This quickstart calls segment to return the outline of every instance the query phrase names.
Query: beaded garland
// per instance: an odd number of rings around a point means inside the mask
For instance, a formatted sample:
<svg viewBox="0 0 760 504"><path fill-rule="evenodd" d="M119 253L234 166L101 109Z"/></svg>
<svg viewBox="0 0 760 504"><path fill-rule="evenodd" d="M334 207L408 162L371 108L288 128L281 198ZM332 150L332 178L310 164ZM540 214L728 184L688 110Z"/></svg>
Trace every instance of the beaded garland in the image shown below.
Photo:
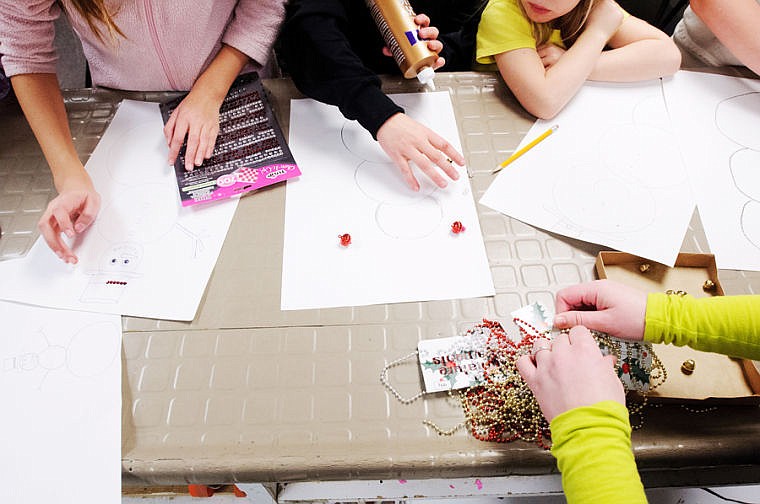
<svg viewBox="0 0 760 504"><path fill-rule="evenodd" d="M485 384L459 393L459 397L471 435L479 440L505 443L517 440L533 442L548 450L550 437L549 425L540 410L537 400L517 371L515 363L520 356L530 353L538 333L531 325L521 321L523 325L519 325L522 338L516 342L509 337L500 323L484 319L479 326L487 329L490 333L486 343L486 369L484 375ZM526 332L525 327L534 330Z"/></svg>
<svg viewBox="0 0 760 504"><path fill-rule="evenodd" d="M445 430L429 420L423 421L441 435L451 435L462 427L467 426L472 436L479 440L504 443L519 440L535 443L543 449L550 449L551 435L548 422L544 417L535 397L517 370L515 363L520 356L530 354L534 341L540 337L548 337L550 331L539 332L534 326L520 319L513 320L520 331L521 338L516 341L509 337L500 323L484 319L477 327L487 330L489 334L486 344L486 369L484 375L484 385L469 388L456 393L465 415L465 421L451 429ZM619 375L621 363L621 342L604 333L591 331L597 343L608 352L616 356L616 371ZM638 422L631 427L637 429L643 426L643 414L647 401L646 394L627 394L627 407L632 418L638 417ZM665 369L658 357L652 351L652 365L650 371L649 392L663 383L667 377ZM626 392L631 391L624 382Z"/></svg>

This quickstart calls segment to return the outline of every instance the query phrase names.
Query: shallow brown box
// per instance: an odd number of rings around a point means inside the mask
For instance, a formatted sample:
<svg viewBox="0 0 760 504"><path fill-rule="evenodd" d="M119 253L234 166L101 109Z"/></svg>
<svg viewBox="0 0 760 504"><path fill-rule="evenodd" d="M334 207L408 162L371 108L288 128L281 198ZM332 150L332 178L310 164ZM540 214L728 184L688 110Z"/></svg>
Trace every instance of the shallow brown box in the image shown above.
<svg viewBox="0 0 760 504"><path fill-rule="evenodd" d="M663 400L724 402L756 404L760 403L760 374L755 363L750 360L733 358L717 354L697 351L687 347L659 344L653 348L667 370L667 380L649 394L650 398ZM680 253L673 268L628 253L602 251L597 255L596 266L597 274L600 279L608 278L648 292L683 291L694 297L701 297L724 294L718 278L713 254ZM681 371L682 363L690 358L695 361L695 370L690 376ZM704 291L703 285L707 279L715 283L714 291Z"/></svg>

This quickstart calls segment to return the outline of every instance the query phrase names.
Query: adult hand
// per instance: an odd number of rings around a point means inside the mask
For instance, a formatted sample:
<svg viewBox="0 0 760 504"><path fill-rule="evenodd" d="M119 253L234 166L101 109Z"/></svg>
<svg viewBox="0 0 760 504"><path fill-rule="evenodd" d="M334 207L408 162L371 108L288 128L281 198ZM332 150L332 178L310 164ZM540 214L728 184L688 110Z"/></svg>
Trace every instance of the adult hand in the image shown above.
<svg viewBox="0 0 760 504"><path fill-rule="evenodd" d="M569 334L560 333L550 345L547 339L538 339L534 344L533 355L523 355L516 362L518 371L534 394L546 419L550 422L559 414L578 407L592 405L601 401L612 400L625 405L625 394L623 386L614 369L614 356L603 356L588 328L577 326L570 330Z"/></svg>
<svg viewBox="0 0 760 504"><path fill-rule="evenodd" d="M184 98L172 113L164 128L164 133L169 149L169 164L173 165L187 136L187 146L185 156L185 170L190 171L196 166L202 165L203 160L211 157L219 131L219 111L221 103L201 91L194 89Z"/></svg>
<svg viewBox="0 0 760 504"><path fill-rule="evenodd" d="M95 190L87 173L83 170L79 174L71 175L62 183L58 196L49 203L38 223L38 228L45 241L54 253L66 263L77 264L78 258L61 237L61 232L70 238L82 233L94 222L100 208L100 196Z"/></svg>
<svg viewBox="0 0 760 504"><path fill-rule="evenodd" d="M624 19L624 12L618 4L612 0L602 0L595 2L589 15L584 30L591 30L597 33L607 41L615 34L620 27Z"/></svg>
<svg viewBox="0 0 760 504"><path fill-rule="evenodd" d="M450 179L455 180L459 179L459 174L452 162L460 166L464 165L465 161L463 155L444 139L433 131L403 113L397 113L389 118L380 128L377 133L377 139L380 145L400 170L405 181L412 190L417 191L421 188L409 164L410 160L439 187L446 187L447 183L440 171L444 172Z"/></svg>
<svg viewBox="0 0 760 504"><path fill-rule="evenodd" d="M546 71L553 66L565 52L565 49L551 43L547 43L537 47L537 52Z"/></svg>
<svg viewBox="0 0 760 504"><path fill-rule="evenodd" d="M443 48L443 43L437 40L439 33L439 29L430 25L430 18L424 14L417 14L413 21L419 26L419 37L426 42L429 50L438 54ZM445 59L440 57L435 62L432 67L434 70L442 67L445 63ZM390 57L393 55L387 46L383 48L383 54Z"/></svg>
<svg viewBox="0 0 760 504"><path fill-rule="evenodd" d="M647 294L634 288L608 280L599 280L576 285L560 290L556 295L554 326L561 329L582 325L594 330L602 331L616 337L636 341L643 341Z"/></svg>

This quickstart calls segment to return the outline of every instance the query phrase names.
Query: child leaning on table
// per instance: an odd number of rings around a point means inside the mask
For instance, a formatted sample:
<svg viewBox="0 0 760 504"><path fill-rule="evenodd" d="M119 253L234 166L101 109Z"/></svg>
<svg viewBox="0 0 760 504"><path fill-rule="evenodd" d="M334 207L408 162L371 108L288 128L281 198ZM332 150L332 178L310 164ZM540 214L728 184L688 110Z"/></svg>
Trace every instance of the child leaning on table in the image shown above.
<svg viewBox="0 0 760 504"><path fill-rule="evenodd" d="M51 201L37 224L49 247L65 262L76 263L77 257L60 236L75 237L91 225L100 209L100 198L74 147L64 104L56 76L56 53L54 45L54 22L63 11L81 40L94 85L133 91L190 91L168 120L164 133L169 149L169 164L173 163L187 136L186 170L211 156L218 132L219 107L235 79L243 69L260 70L266 63L284 16L284 0L213 0L201 3L188 0L165 2L120 2L108 0L0 0L0 61L10 79L17 98L50 166L58 196Z"/></svg>
<svg viewBox="0 0 760 504"><path fill-rule="evenodd" d="M699 298L658 293L648 294L607 279L564 288L557 293L554 327L571 328L569 334L560 334L551 342L543 338L535 342L532 353L517 360L517 368L536 397L543 414L550 423L553 444L552 451L562 475L562 482L568 503L646 503L646 497L637 470L631 447L631 431L623 387L614 369L612 356L604 357L587 328L601 331L622 339L689 346L695 349L758 360L760 356L760 296L752 295Z"/></svg>
<svg viewBox="0 0 760 504"><path fill-rule="evenodd" d="M625 82L651 79L672 74L678 70L680 63L680 54L674 43L666 34L642 20L628 14L612 0L490 0L482 15L478 29L476 59L479 64L496 64L507 85L527 111L540 118L547 119L556 115L575 95L586 80Z"/></svg>

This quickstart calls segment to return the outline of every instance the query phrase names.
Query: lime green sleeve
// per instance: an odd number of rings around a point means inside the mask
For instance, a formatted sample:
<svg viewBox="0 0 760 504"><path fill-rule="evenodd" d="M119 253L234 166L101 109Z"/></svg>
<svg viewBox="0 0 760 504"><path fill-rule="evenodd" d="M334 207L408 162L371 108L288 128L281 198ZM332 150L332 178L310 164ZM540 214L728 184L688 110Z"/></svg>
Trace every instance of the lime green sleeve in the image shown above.
<svg viewBox="0 0 760 504"><path fill-rule="evenodd" d="M603 504L624 502L628 504L646 503L647 499L636 466L631 448L629 415L625 406L615 401L602 401L591 406L579 407L563 413L554 418L550 425L552 441L552 454L556 457L558 466L562 474L562 485L568 504L580 503Z"/></svg>
<svg viewBox="0 0 760 504"><path fill-rule="evenodd" d="M701 298L654 293L648 295L645 319L644 340L653 343L671 343L677 346L687 345L693 349L755 360L760 360L760 295L721 296Z"/></svg>

